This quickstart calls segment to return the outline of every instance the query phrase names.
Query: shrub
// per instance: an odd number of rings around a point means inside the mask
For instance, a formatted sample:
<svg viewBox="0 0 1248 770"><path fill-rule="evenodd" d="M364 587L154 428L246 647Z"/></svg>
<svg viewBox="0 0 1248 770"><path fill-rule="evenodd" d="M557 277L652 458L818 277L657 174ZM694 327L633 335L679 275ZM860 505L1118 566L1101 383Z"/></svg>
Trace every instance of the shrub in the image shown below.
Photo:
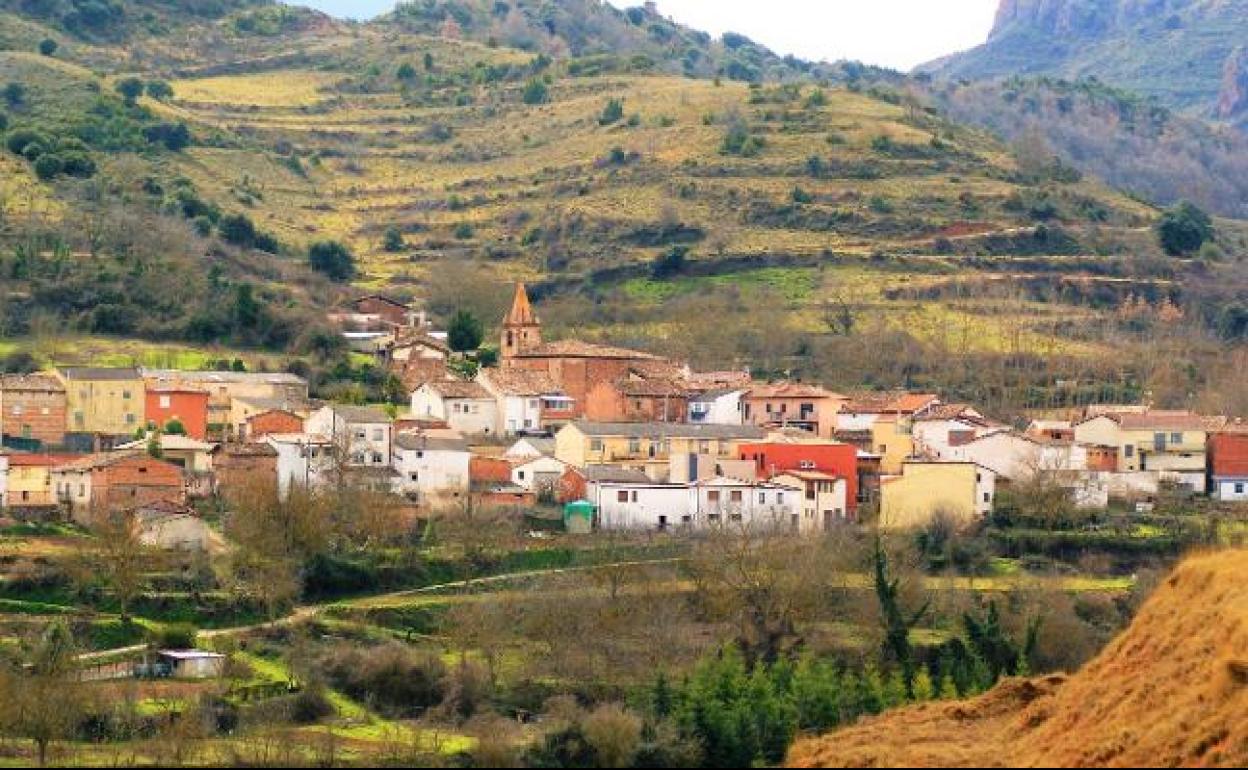
<svg viewBox="0 0 1248 770"><path fill-rule="evenodd" d="M309 263L312 269L325 275L332 280L341 282L349 280L355 276L356 270L354 257L347 247L337 241L322 241L313 244L309 249Z"/></svg>
<svg viewBox="0 0 1248 770"><path fill-rule="evenodd" d="M48 38L44 38L38 45L40 54L46 57L50 57L55 54L59 46L55 40Z"/></svg>
<svg viewBox="0 0 1248 770"><path fill-rule="evenodd" d="M196 648L198 632L193 625L182 623L176 623L163 626L152 632L152 644L161 649L188 650Z"/></svg>
<svg viewBox="0 0 1248 770"><path fill-rule="evenodd" d="M174 93L173 88L168 82L160 80L154 80L147 83L146 90L148 96L155 100L162 101L173 98Z"/></svg>
<svg viewBox="0 0 1248 770"><path fill-rule="evenodd" d="M366 702L388 716L397 717L413 717L442 702L445 696L446 667L438 656L420 654L397 643L367 650L348 648L337 649L322 665L325 673L332 685L354 699Z"/></svg>
<svg viewBox="0 0 1248 770"><path fill-rule="evenodd" d="M674 246L668 251L657 257L652 265L652 276L657 279L665 279L683 272L686 265L689 248L685 246Z"/></svg>
<svg viewBox="0 0 1248 770"><path fill-rule="evenodd" d="M17 82L9 82L0 93L3 97L6 103L11 107L17 107L21 105L25 102L26 94L26 90L25 86Z"/></svg>
<svg viewBox="0 0 1248 770"><path fill-rule="evenodd" d="M471 312L462 309L457 311L452 319L448 329L448 342L453 351L462 352L477 350L480 346L484 337L483 325Z"/></svg>
<svg viewBox="0 0 1248 770"><path fill-rule="evenodd" d="M528 105L536 105L543 104L549 101L549 89L545 82L539 78L534 78L527 83L523 93L523 102Z"/></svg>
<svg viewBox="0 0 1248 770"><path fill-rule="evenodd" d="M121 80L115 86L116 92L121 95L127 106L134 106L137 102L138 98L142 96L146 89L146 85L141 79L134 77L129 77Z"/></svg>
<svg viewBox="0 0 1248 770"><path fill-rule="evenodd" d="M404 62L396 69L396 78L403 81L409 81L415 78L417 73L415 67L409 62Z"/></svg>
<svg viewBox="0 0 1248 770"><path fill-rule="evenodd" d="M291 704L291 719L295 724L308 725L316 723L335 714L336 710L327 693L325 687L319 684L312 684L307 687L296 696Z"/></svg>
<svg viewBox="0 0 1248 770"><path fill-rule="evenodd" d="M466 240L471 239L474 235L474 230L471 224L466 222L460 222L455 227L453 233L455 238L461 240Z"/></svg>
<svg viewBox="0 0 1248 770"><path fill-rule="evenodd" d="M8 135L6 139L6 147L12 153L19 155L24 155L27 147L32 144L37 144L43 147L50 145L50 140L43 134L37 131L31 130L16 130Z"/></svg>
<svg viewBox="0 0 1248 770"><path fill-rule="evenodd" d="M256 237L256 230L253 222L247 215L239 213L221 217L218 223L218 230L222 239L231 244L247 248L254 245Z"/></svg>
<svg viewBox="0 0 1248 770"><path fill-rule="evenodd" d="M745 157L753 157L759 154L765 145L764 139L751 135L745 123L741 121L734 121L726 133L721 146L721 153L728 155L735 155Z"/></svg>
<svg viewBox="0 0 1248 770"><path fill-rule="evenodd" d="M386 251L391 253L400 252L404 249L405 245L402 232L397 226L391 225L386 229L383 240L383 247Z"/></svg>
<svg viewBox="0 0 1248 770"><path fill-rule="evenodd" d="M178 152L190 145L191 139L191 134L185 122L176 123L160 123L145 127L143 131L144 138L151 144L162 144L171 151Z"/></svg>
<svg viewBox="0 0 1248 770"><path fill-rule="evenodd" d="M619 121L623 116L624 112L622 100L613 98L608 101L599 119L599 123L604 126L612 124Z"/></svg>
<svg viewBox="0 0 1248 770"><path fill-rule="evenodd" d="M63 170L65 174L79 178L91 178L96 172L97 168L95 163L86 153L74 151L63 153L61 157L64 166Z"/></svg>
<svg viewBox="0 0 1248 770"><path fill-rule="evenodd" d="M63 173L65 168L63 162L60 157L52 154L43 154L38 157L34 164L34 170L39 179L46 181L53 179Z"/></svg>
<svg viewBox="0 0 1248 770"><path fill-rule="evenodd" d="M1213 239L1215 233L1212 221L1208 214L1192 203L1184 201L1164 213L1157 226L1158 239L1163 249L1171 256L1180 256L1190 254L1200 249L1204 243Z"/></svg>

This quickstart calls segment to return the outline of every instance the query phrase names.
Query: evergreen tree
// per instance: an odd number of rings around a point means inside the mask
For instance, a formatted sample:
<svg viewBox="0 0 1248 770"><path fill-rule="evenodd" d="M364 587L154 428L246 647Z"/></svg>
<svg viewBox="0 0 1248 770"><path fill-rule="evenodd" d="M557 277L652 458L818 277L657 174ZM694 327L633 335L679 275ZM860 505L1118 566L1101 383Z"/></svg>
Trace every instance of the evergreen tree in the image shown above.
<svg viewBox="0 0 1248 770"><path fill-rule="evenodd" d="M121 95L127 106L133 107L137 102L138 98L142 96L146 88L145 82L138 78L132 77L128 77L118 82L115 87L116 92Z"/></svg>
<svg viewBox="0 0 1248 770"><path fill-rule="evenodd" d="M913 650L909 639L910 631L927 613L930 603L926 603L915 613L908 615L901 608L899 595L900 580L889 576L889 567L881 539L877 535L874 548L874 582L885 632L885 651L900 665L906 696L912 698L915 669Z"/></svg>
<svg viewBox="0 0 1248 770"><path fill-rule="evenodd" d="M1157 226L1158 238L1163 249L1171 256L1181 256L1194 253L1207 241L1212 240L1215 234L1213 223L1209 215L1192 203L1184 201L1164 213Z"/></svg>
<svg viewBox="0 0 1248 770"><path fill-rule="evenodd" d="M59 47L58 43L54 40L50 38L44 38L39 44L39 50L40 54L46 57L50 57L54 55Z"/></svg>
<svg viewBox="0 0 1248 770"><path fill-rule="evenodd" d="M309 250L309 263L312 269L327 276L332 280L342 282L349 280L355 276L356 272L354 257L348 248L342 244L335 241L323 241L312 244Z"/></svg>
<svg viewBox="0 0 1248 770"><path fill-rule="evenodd" d="M462 309L457 311L448 327L448 341L452 350L462 353L477 350L483 341L484 335L482 323L469 311Z"/></svg>

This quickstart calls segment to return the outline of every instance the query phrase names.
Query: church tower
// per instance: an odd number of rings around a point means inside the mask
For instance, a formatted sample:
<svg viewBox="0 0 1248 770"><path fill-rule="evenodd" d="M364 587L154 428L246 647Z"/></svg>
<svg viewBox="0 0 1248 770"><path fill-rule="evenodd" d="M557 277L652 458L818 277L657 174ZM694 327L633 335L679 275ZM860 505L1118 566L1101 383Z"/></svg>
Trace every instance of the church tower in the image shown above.
<svg viewBox="0 0 1248 770"><path fill-rule="evenodd" d="M541 345L541 323L534 312L523 283L517 283L512 308L504 320L500 348L500 354L503 366L509 366L514 358L520 353Z"/></svg>

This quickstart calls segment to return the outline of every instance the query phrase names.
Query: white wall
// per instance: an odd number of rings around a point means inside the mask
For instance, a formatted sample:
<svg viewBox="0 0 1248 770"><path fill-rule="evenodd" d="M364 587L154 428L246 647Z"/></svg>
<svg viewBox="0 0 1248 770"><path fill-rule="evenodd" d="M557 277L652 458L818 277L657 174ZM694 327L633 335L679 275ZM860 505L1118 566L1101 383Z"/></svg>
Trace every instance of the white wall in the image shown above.
<svg viewBox="0 0 1248 770"><path fill-rule="evenodd" d="M707 404L699 404L699 406L706 406L708 411L699 419L694 419L693 401L690 405L689 421L700 424L731 425L738 426L743 424L742 399L746 391L737 391L722 395Z"/></svg>
<svg viewBox="0 0 1248 770"><path fill-rule="evenodd" d="M688 487L681 485L663 486L591 482L587 488L587 497L597 506L599 527L605 530L657 530L666 518L666 527L673 528L681 526L685 516L692 516L691 499Z"/></svg>
<svg viewBox="0 0 1248 770"><path fill-rule="evenodd" d="M331 437L336 445L345 449L347 453L346 461L348 465L359 467L389 467L392 463L392 426L389 422L367 423L350 423L343 417L335 413L332 407L324 407L311 415L306 422L306 433Z"/></svg>
<svg viewBox="0 0 1248 770"><path fill-rule="evenodd" d="M332 446L324 444L301 444L278 441L269 436L266 442L277 451L277 479L279 496L285 498L292 487L301 487L306 486L314 489L326 483L328 474L333 468Z"/></svg>
<svg viewBox="0 0 1248 770"><path fill-rule="evenodd" d="M503 411L501 423L501 430L511 437L521 430L541 430L542 413L541 398L536 396L530 397L508 395L502 397Z"/></svg>
<svg viewBox="0 0 1248 770"><path fill-rule="evenodd" d="M1242 479L1220 479L1215 482L1214 494L1217 499L1223 501L1236 501L1241 502L1248 501L1248 478Z"/></svg>
<svg viewBox="0 0 1248 770"><path fill-rule="evenodd" d="M1002 432L1003 428L987 428L959 420L919 420L912 425L912 437L917 450L930 454L935 459L956 459L951 454L952 447L949 440L950 432L973 432L976 438L993 433Z"/></svg>
<svg viewBox="0 0 1248 770"><path fill-rule="evenodd" d="M528 491L539 492L542 486L556 487L559 479L569 466L555 458L547 457L541 457L512 469L512 482Z"/></svg>
<svg viewBox="0 0 1248 770"><path fill-rule="evenodd" d="M414 450L398 448L395 452L395 470L398 474L394 490L396 494L413 495L423 501L430 498L446 497L466 493L470 484L469 470L471 453L466 451L438 450Z"/></svg>
<svg viewBox="0 0 1248 770"><path fill-rule="evenodd" d="M991 469L999 475L1008 479L1018 481L1028 479L1038 472L1053 471L1084 470L1087 466L1086 448L1075 445L1053 444L1041 444L1007 432L1002 432L986 436L969 444L950 448L943 453L946 459L973 462Z"/></svg>

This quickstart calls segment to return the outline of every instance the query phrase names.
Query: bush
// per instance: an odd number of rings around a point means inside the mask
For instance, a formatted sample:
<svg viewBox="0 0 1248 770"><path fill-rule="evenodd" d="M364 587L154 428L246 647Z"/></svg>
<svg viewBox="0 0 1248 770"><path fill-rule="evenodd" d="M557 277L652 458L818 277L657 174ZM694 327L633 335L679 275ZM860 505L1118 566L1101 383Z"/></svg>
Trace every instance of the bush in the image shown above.
<svg viewBox="0 0 1248 770"><path fill-rule="evenodd" d="M296 696L291 704L291 711L290 718L295 724L304 725L314 724L335 714L336 710L327 693L325 687L318 684L314 684L307 687Z"/></svg>
<svg viewBox="0 0 1248 770"><path fill-rule="evenodd" d="M256 231L254 224L248 216L242 213L222 216L218 223L218 230L222 239L231 244L242 247L249 248L255 243Z"/></svg>
<svg viewBox="0 0 1248 770"><path fill-rule="evenodd" d="M40 54L46 57L50 57L54 55L59 47L57 42L49 38L44 38L39 44L39 50Z"/></svg>
<svg viewBox="0 0 1248 770"><path fill-rule="evenodd" d="M312 245L309 250L309 263L312 269L324 274L333 280L341 282L349 280L355 276L356 272L354 257L345 245L334 241L322 241Z"/></svg>
<svg viewBox="0 0 1248 770"><path fill-rule="evenodd" d="M3 97L6 103L11 107L18 107L24 103L26 95L26 90L25 86L17 82L9 82L0 93Z"/></svg>
<svg viewBox="0 0 1248 770"><path fill-rule="evenodd" d="M89 178L95 175L97 168L95 163L85 152L65 152L61 156L64 166L63 170L65 174L79 178Z"/></svg>
<svg viewBox="0 0 1248 770"><path fill-rule="evenodd" d="M619 121L623 117L624 111L622 100L613 98L608 101L599 119L599 123L604 126L612 124Z"/></svg>
<svg viewBox="0 0 1248 770"><path fill-rule="evenodd" d="M1159 242L1166 253L1172 256L1183 256L1197 251L1206 242L1212 240L1215 234L1212 221L1208 214L1192 203L1184 201L1164 213L1157 227Z"/></svg>
<svg viewBox="0 0 1248 770"><path fill-rule="evenodd" d="M352 698L369 704L388 716L399 718L420 716L426 710L442 703L446 693L444 681L448 675L445 664L435 655L418 653L399 644L391 644L371 649L339 648L321 665L331 684Z"/></svg>
<svg viewBox="0 0 1248 770"><path fill-rule="evenodd" d="M18 155L24 155L27 147L33 144L37 144L43 147L50 146L50 141L47 136L37 131L25 129L27 130L17 130L9 134L6 140L6 147L12 153Z"/></svg>
<svg viewBox="0 0 1248 770"><path fill-rule="evenodd" d="M187 147L191 142L191 135L187 125L183 122L176 123L160 123L143 128L143 136L151 144L162 144L171 151L177 152Z"/></svg>
<svg viewBox="0 0 1248 770"><path fill-rule="evenodd" d="M652 276L657 279L665 279L683 272L686 265L689 248L685 246L675 246L656 258L652 266Z"/></svg>
<svg viewBox="0 0 1248 770"><path fill-rule="evenodd" d="M523 93L523 102L528 105L536 105L543 104L549 101L549 89L545 82L538 77L529 81L526 86Z"/></svg>
<svg viewBox="0 0 1248 770"><path fill-rule="evenodd" d="M170 99L175 95L172 87L168 82L160 80L154 80L147 83L146 89L148 96L155 100L162 101Z"/></svg>
<svg viewBox="0 0 1248 770"><path fill-rule="evenodd" d="M64 163L60 157L52 154L41 154L35 162L34 167L35 172L39 179L46 181L51 180L63 173L65 169Z"/></svg>
<svg viewBox="0 0 1248 770"><path fill-rule="evenodd" d="M748 128L744 122L736 121L728 129L721 145L721 154L748 157L753 157L759 154L765 145L765 141L761 138L751 135Z"/></svg>
<svg viewBox="0 0 1248 770"><path fill-rule="evenodd" d="M386 229L383 240L383 248L388 252L394 253L403 251L405 245L402 232L397 226L391 225Z"/></svg>
<svg viewBox="0 0 1248 770"><path fill-rule="evenodd" d="M127 106L134 106L137 102L138 98L142 96L146 89L146 85L141 79L134 77L130 77L121 80L115 86L116 92L121 95Z"/></svg>
<svg viewBox="0 0 1248 770"><path fill-rule="evenodd" d="M152 633L152 644L160 649L183 650L196 649L198 632L194 626L186 623L174 623L160 627Z"/></svg>

